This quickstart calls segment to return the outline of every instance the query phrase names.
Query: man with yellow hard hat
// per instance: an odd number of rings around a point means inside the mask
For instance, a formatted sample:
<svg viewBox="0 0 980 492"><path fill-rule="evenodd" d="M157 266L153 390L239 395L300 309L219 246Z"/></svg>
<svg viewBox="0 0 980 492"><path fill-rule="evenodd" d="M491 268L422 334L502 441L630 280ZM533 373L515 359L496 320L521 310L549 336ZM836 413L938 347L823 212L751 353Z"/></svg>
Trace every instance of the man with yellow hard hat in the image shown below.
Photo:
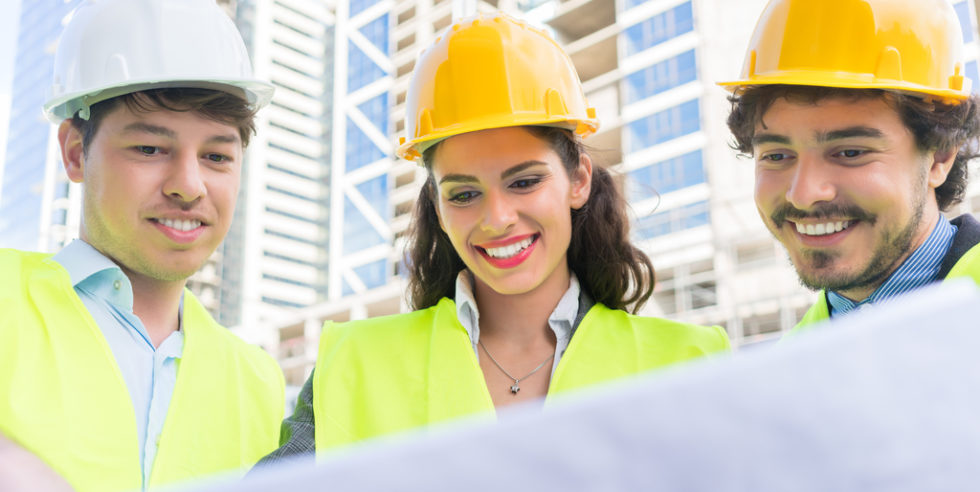
<svg viewBox="0 0 980 492"><path fill-rule="evenodd" d="M49 119L59 125L57 134L66 175L83 188L81 237L54 255L0 249L0 418L0 455L27 466L0 468L0 483L54 484L58 481L23 476L44 469L23 456L29 451L78 491L140 490L220 472L243 471L276 447L284 405L284 379L274 359L257 347L250 346L216 323L185 286L188 277L202 266L227 234L238 193L244 149L254 130L254 112L270 100L273 87L253 78L246 48L234 24L213 0L86 0L74 12L61 37L56 54L52 95L43 108Z"/></svg>
<svg viewBox="0 0 980 492"><path fill-rule="evenodd" d="M755 201L762 220L786 249L803 285L819 291L819 298L793 332L819 321L895 297L923 285L955 277L970 277L980 284L980 223L969 213L950 220L942 213L962 200L967 184L967 163L976 155L980 133L977 96L970 93L969 79L965 79L961 31L954 10L946 0L771 0L756 26L740 80L720 83L734 92L728 123L740 151L755 158Z"/></svg>

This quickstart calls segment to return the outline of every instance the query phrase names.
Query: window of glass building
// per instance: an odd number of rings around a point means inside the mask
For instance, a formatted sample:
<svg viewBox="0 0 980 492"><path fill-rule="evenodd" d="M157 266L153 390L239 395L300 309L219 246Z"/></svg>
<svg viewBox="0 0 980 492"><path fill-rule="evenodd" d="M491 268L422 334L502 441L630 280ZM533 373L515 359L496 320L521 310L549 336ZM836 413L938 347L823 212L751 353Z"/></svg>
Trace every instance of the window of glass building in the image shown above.
<svg viewBox="0 0 980 492"><path fill-rule="evenodd" d="M632 73L625 77L625 103L629 104L652 96L664 91L695 80L697 76L696 62L694 49Z"/></svg>
<svg viewBox="0 0 980 492"><path fill-rule="evenodd" d="M627 152L635 152L672 139L698 131L700 127L700 118L698 100L692 100L682 104L631 122L627 124Z"/></svg>
<svg viewBox="0 0 980 492"><path fill-rule="evenodd" d="M968 43L974 40L971 13L972 2L962 1L955 4L954 6L961 28L964 43Z"/></svg>
<svg viewBox="0 0 980 492"><path fill-rule="evenodd" d="M705 182L705 175L701 151L697 150L674 158L652 164L632 171L628 173L628 181L629 197L631 201L639 201L655 197L655 196Z"/></svg>
<svg viewBox="0 0 980 492"><path fill-rule="evenodd" d="M675 37L693 30L693 15L691 2L689 1L627 28L623 32L626 43L626 56L640 52Z"/></svg>
<svg viewBox="0 0 980 492"><path fill-rule="evenodd" d="M385 155L365 133L349 118L347 118L346 153L346 169L349 171L359 168L383 158Z"/></svg>
<svg viewBox="0 0 980 492"><path fill-rule="evenodd" d="M385 242L384 238L364 216L349 198L345 198L344 209L344 241L343 250L344 254L352 254L371 247Z"/></svg>
<svg viewBox="0 0 980 492"><path fill-rule="evenodd" d="M672 233L708 224L710 219L707 201L701 201L695 203L652 214L637 220L634 227L635 234L642 239L647 239Z"/></svg>

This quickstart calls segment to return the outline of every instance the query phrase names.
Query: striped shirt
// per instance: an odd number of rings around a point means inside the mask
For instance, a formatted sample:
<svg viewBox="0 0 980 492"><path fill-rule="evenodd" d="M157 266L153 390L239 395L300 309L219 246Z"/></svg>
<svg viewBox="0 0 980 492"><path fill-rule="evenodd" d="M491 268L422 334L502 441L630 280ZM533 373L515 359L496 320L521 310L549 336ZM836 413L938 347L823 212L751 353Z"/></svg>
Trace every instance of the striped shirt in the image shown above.
<svg viewBox="0 0 980 492"><path fill-rule="evenodd" d="M867 298L859 302L853 301L835 292L828 292L827 296L831 317L842 315L866 305L878 304L882 301L893 298L938 280L938 276L943 259L949 250L958 228L941 214L937 224L926 239L899 267L895 272Z"/></svg>

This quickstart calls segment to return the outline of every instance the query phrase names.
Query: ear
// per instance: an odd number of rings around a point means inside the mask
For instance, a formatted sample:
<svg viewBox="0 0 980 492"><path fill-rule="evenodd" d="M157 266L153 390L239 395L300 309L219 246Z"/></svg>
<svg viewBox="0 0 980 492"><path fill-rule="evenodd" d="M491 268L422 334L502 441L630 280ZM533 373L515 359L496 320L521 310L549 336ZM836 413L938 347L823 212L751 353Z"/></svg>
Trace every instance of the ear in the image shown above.
<svg viewBox="0 0 980 492"><path fill-rule="evenodd" d="M63 165L66 171L67 176L72 182L79 183L83 182L84 170L84 159L85 159L82 134L72 124L70 120L65 120L59 125L58 135L58 139L61 151Z"/></svg>
<svg viewBox="0 0 980 492"><path fill-rule="evenodd" d="M591 191L592 173L593 169L591 159L588 155L583 153L580 157L579 165L571 175L570 204L573 209L578 209L584 206L587 202L590 196Z"/></svg>
<svg viewBox="0 0 980 492"><path fill-rule="evenodd" d="M945 182L950 171L955 161L958 149L954 148L946 151L935 151L929 154L931 165L928 172L928 184L930 188L934 189L939 187Z"/></svg>

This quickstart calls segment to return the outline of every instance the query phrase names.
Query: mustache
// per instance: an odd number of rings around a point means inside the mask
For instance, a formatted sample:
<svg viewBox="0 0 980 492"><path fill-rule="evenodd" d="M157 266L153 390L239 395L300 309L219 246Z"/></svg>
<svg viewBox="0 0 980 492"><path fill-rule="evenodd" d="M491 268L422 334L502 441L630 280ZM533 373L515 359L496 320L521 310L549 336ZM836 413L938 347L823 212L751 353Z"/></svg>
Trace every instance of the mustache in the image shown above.
<svg viewBox="0 0 980 492"><path fill-rule="evenodd" d="M819 204L813 208L805 211L794 207L788 203L782 205L775 210L770 216L775 225L780 226L788 219L816 219L814 220L848 217L855 220L865 221L872 223L876 220L876 216L853 204L837 204L833 203Z"/></svg>

